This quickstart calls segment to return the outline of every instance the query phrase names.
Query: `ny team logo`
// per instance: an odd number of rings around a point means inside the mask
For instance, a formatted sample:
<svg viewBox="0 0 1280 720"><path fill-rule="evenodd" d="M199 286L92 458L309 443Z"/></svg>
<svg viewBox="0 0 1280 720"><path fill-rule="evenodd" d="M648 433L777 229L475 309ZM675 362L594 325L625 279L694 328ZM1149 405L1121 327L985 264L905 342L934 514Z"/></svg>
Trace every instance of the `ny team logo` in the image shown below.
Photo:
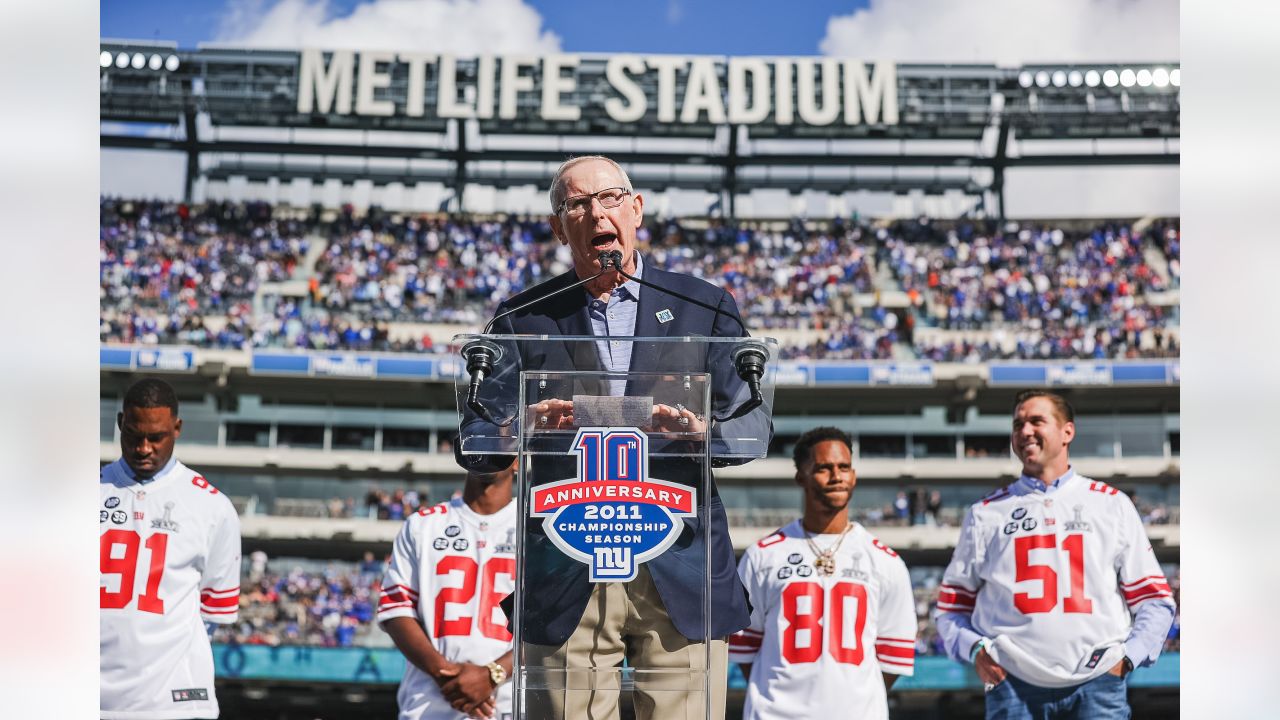
<svg viewBox="0 0 1280 720"><path fill-rule="evenodd" d="M683 524L676 518L696 515L695 489L683 485L648 478L648 437L636 427L580 428L569 451L578 456L577 477L533 488L531 516L544 518L545 534L565 554L590 566L590 582L630 581L636 577L639 565L663 553L679 537Z"/></svg>

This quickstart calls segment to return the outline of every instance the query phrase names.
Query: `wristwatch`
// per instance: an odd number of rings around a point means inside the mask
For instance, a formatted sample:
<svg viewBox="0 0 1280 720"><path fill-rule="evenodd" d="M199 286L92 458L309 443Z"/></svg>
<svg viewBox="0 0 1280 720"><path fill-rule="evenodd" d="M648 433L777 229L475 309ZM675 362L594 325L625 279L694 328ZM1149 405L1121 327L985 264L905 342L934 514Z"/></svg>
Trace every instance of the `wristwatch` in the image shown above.
<svg viewBox="0 0 1280 720"><path fill-rule="evenodd" d="M507 678L507 673L497 662L489 662L486 666L489 672L490 679L494 686L496 687L502 684Z"/></svg>
<svg viewBox="0 0 1280 720"><path fill-rule="evenodd" d="M1122 677L1126 676L1131 673L1134 669L1134 665L1131 659L1127 655L1123 657L1122 664Z"/></svg>

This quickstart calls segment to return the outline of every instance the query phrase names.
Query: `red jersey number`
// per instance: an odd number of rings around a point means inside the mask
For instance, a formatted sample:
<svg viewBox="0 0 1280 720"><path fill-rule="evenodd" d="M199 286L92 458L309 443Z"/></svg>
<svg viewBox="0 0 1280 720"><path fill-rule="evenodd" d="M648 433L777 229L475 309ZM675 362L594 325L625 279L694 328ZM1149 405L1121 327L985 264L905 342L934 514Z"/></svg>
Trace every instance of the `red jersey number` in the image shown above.
<svg viewBox="0 0 1280 720"><path fill-rule="evenodd" d="M1023 615L1049 612L1057 608L1059 593L1058 573L1053 566L1046 564L1031 564L1030 559L1031 550L1040 549L1056 549L1056 536L1052 534L1017 537L1014 543L1016 569L1015 582L1038 581L1042 587L1038 595L1022 592L1014 593L1014 605ZM1092 614L1092 601L1085 595L1084 536L1080 534L1066 536L1061 546L1068 555L1070 593L1063 601L1063 611L1068 613Z"/></svg>
<svg viewBox="0 0 1280 720"><path fill-rule="evenodd" d="M509 641L513 638L504 624L493 622L494 611L509 593L496 591L498 575L503 574L514 578L514 559L505 557L492 557L482 567L471 557L454 555L444 557L436 566L436 575L446 575L454 571L461 571L463 580L461 585L440 590L436 597L434 629L437 637L454 636L466 636L471 634L473 618L465 615L446 620L445 615L446 606L451 603L468 605L475 596L478 576L480 576L479 617L474 619L484 637L502 641Z"/></svg>
<svg viewBox="0 0 1280 720"><path fill-rule="evenodd" d="M805 663L818 661L823 651L823 630L825 624L828 653L838 662L860 666L864 658L864 646L861 640L867 617L867 592L865 586L848 582L840 582L831 587L828 598L820 584L813 582L792 582L782 592L782 614L787 623L782 640L782 656L788 663ZM799 632L807 630L807 642L801 645ZM800 610L802 598L808 598L806 612ZM833 609L823 623L827 607ZM845 644L847 635L852 645Z"/></svg>
<svg viewBox="0 0 1280 720"><path fill-rule="evenodd" d="M100 537L100 575L119 575L119 590L109 592L105 584L100 586L100 609L123 609L132 601L140 549L141 537L136 531L115 528L105 531ZM165 567L165 557L167 549L167 533L154 533L146 539L145 546L150 554L146 583L143 594L138 597L137 607L139 611L164 614L164 602L158 594ZM116 546L122 546L125 550L120 558L113 557Z"/></svg>

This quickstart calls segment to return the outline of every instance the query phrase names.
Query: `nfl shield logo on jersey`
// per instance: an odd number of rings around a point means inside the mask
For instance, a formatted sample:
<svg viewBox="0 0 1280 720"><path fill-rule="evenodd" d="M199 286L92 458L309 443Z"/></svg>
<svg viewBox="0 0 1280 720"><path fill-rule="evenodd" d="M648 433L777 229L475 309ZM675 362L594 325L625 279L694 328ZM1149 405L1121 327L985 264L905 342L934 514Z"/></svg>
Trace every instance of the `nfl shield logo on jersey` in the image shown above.
<svg viewBox="0 0 1280 720"><path fill-rule="evenodd" d="M636 427L596 427L579 429L569 452L578 456L577 477L533 488L531 516L544 518L545 535L565 554L590 566L590 582L630 581L636 577L640 564L661 554L677 539L684 525L676 518L696 515L695 489L680 484L648 478L648 437Z"/></svg>

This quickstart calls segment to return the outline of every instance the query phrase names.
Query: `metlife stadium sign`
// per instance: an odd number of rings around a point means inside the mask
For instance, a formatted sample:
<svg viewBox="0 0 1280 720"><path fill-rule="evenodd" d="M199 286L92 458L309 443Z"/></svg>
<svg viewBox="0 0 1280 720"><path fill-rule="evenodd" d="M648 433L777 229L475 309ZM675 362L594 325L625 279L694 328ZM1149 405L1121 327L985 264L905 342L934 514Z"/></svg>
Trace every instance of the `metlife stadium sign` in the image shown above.
<svg viewBox="0 0 1280 720"><path fill-rule="evenodd" d="M594 117L627 124L649 117L669 124L804 125L815 126L898 125L899 118L897 70L893 63L831 58L780 57L720 57L624 54L601 57L562 54L542 56L484 56L464 59L449 55L341 50L335 51L303 50L299 59L297 113L359 116L557 122L572 122Z"/></svg>

